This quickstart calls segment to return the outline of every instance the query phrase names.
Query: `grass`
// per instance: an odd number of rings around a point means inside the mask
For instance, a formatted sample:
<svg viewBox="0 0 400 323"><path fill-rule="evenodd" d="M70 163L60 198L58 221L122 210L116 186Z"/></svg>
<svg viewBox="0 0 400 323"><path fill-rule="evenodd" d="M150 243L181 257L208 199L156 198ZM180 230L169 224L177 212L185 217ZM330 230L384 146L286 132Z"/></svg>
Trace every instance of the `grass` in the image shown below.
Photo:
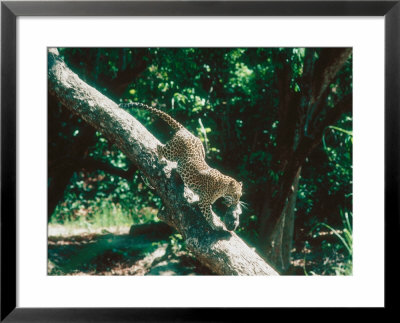
<svg viewBox="0 0 400 323"><path fill-rule="evenodd" d="M343 227L340 229L336 229L326 223L318 223L311 231L311 233L322 227L328 230L328 233L336 237L339 243L331 245L331 243L324 241L321 247L325 260L324 262L326 267L323 272L331 273L337 275L352 275L353 266L353 249L352 224L350 219L351 215L347 212L340 211ZM311 274L315 274L315 272L307 272L304 267L304 272L306 275ZM322 233L314 233L312 237L316 237Z"/></svg>
<svg viewBox="0 0 400 323"><path fill-rule="evenodd" d="M94 232L101 232L101 230L106 230L119 231L119 229L126 231L131 225L145 223L151 221L156 221L156 215L157 211L151 208L145 208L133 211L124 209L120 206L110 201L104 201L101 205L101 207L95 207L95 212L84 212L88 209L81 209L77 211L71 211L68 213L62 212L64 213L62 219L58 216L53 216L49 223L49 233L54 232L61 231L67 234L73 234L83 232L93 233ZM54 211L57 212L58 208Z"/></svg>

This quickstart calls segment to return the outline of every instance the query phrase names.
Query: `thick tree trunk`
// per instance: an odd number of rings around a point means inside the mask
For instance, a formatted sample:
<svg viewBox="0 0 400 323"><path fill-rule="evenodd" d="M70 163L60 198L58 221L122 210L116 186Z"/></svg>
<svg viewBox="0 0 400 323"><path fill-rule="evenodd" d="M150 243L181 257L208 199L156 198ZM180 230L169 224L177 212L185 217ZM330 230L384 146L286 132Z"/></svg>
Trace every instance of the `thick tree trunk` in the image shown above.
<svg viewBox="0 0 400 323"><path fill-rule="evenodd" d="M288 270L290 266L290 259L293 239L295 216L295 209L301 168L300 166L294 180L290 195L276 227L270 235L267 235L264 241L264 246L269 246L266 248L268 259L273 259L276 267L281 269L284 272Z"/></svg>
<svg viewBox="0 0 400 323"><path fill-rule="evenodd" d="M291 244L287 240L293 237L294 211L299 178L302 166L306 158L321 141L324 129L328 126L334 124L344 112L352 111L352 94L348 94L333 108L328 108L326 99L330 93L330 85L351 54L352 48L336 48L334 49L322 49L318 60L314 62L312 49L307 49L304 65L304 72L301 84L302 84L303 95L300 97L292 92L289 87L290 74L282 60L283 69L280 74L279 89L280 94L279 123L277 143L277 147L274 153L273 168L275 172L282 172L278 183L267 188L264 201L259 220L260 226L260 248L274 265L282 271L288 269L290 262L290 254Z"/></svg>
<svg viewBox="0 0 400 323"><path fill-rule="evenodd" d="M60 100L62 104L98 130L110 141L116 144L138 168L149 181L161 198L165 207L159 214L160 218L178 230L186 240L187 246L198 258L202 262L217 274L226 275L277 275L276 271L269 265L251 248L246 245L235 233L224 231L213 231L200 212L199 208L189 202L184 193L184 187L176 172L172 163L162 164L158 160L156 150L158 140L152 135L133 117L99 92L85 83L74 73L70 70L60 58L56 49L50 49L48 57L49 69L48 68L49 91Z"/></svg>

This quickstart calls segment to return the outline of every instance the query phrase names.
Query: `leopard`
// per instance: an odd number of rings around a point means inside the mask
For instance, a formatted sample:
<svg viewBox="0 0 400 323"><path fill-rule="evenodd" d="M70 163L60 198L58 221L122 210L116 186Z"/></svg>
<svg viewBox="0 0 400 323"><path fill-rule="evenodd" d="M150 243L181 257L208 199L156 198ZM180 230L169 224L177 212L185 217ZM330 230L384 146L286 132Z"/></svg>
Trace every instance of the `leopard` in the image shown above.
<svg viewBox="0 0 400 323"><path fill-rule="evenodd" d="M229 176L223 174L216 169L209 166L205 160L206 155L202 141L188 130L181 124L164 111L139 102L120 103L121 108L137 108L147 110L167 123L172 129L174 133L171 139L164 144L157 144L157 154L160 161L164 158L169 161L177 163L177 171L186 186L199 196L198 205L202 213L213 230L224 230L224 226L216 220L212 208L215 201L222 197L229 210L237 210L236 206L240 207L240 199L242 195L242 183ZM238 212L230 211L230 217L234 214L233 225L229 225L225 228L229 231L236 229L238 224Z"/></svg>

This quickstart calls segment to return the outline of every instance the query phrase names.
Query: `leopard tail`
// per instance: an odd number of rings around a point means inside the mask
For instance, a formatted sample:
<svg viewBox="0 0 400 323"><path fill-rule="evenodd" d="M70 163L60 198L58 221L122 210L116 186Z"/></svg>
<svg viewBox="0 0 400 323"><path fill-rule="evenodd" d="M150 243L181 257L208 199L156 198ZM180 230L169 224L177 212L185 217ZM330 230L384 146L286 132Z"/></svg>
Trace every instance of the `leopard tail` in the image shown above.
<svg viewBox="0 0 400 323"><path fill-rule="evenodd" d="M159 117L166 122L169 126L173 128L173 130L177 131L183 128L183 126L169 115L166 113L160 110L139 102L130 102L132 103L128 103L120 104L120 107L125 108L130 108L134 107L147 110L148 111Z"/></svg>

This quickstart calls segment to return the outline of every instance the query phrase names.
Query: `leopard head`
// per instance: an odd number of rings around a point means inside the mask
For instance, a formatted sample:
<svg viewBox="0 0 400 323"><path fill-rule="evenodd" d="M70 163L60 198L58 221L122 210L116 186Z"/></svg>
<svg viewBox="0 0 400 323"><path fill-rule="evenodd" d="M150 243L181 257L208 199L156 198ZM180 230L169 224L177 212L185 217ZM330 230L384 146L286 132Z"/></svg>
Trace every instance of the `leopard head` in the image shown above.
<svg viewBox="0 0 400 323"><path fill-rule="evenodd" d="M234 205L238 204L240 199L242 195L242 182L237 182L236 180L232 179L229 182L226 192L224 196L228 206Z"/></svg>

